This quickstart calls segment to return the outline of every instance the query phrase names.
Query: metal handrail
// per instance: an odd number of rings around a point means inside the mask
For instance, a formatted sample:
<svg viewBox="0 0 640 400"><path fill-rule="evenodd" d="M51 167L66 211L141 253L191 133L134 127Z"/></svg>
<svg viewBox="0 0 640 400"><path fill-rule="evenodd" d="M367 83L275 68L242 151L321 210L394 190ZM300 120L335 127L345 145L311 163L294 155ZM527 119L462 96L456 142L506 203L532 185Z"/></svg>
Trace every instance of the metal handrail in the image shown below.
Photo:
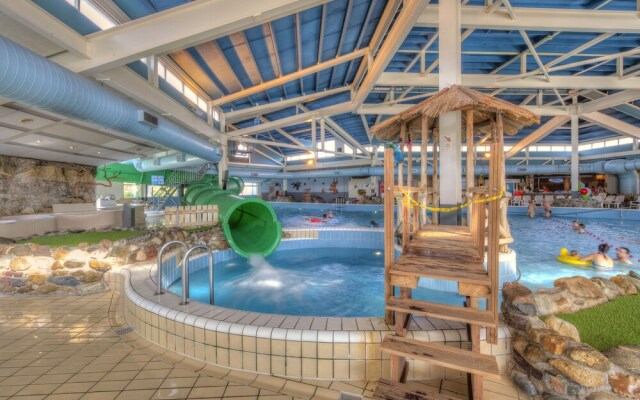
<svg viewBox="0 0 640 400"><path fill-rule="evenodd" d="M187 244L181 241L174 240L176 241L170 241L163 245L160 250L157 257L157 288L156 295L160 295L164 293L162 289L162 257L164 253L167 248L173 245L179 244L183 246L186 251L188 248Z"/></svg>
<svg viewBox="0 0 640 400"><path fill-rule="evenodd" d="M211 250L208 246L202 245L199 245L191 247L184 256L183 260L182 279L182 301L179 305L184 305L188 304L189 292L189 258L192 252L196 250L201 249L207 250L207 253L209 261L209 275L210 297L210 304L214 305L214 294L213 255Z"/></svg>

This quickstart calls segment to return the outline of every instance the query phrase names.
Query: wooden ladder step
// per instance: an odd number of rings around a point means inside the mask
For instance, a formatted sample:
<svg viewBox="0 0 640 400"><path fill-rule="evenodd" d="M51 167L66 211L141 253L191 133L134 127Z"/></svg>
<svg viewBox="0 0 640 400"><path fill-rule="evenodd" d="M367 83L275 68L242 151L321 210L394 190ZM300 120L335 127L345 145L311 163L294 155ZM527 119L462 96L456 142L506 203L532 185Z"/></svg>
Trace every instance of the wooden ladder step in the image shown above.
<svg viewBox="0 0 640 400"><path fill-rule="evenodd" d="M385 336L380 348L382 351L389 354L416 360L424 361L433 364L453 369L483 376L499 377L500 373L498 367L495 357L450 346L434 343L420 341L408 338L389 334Z"/></svg>
<svg viewBox="0 0 640 400"><path fill-rule="evenodd" d="M433 392L429 392L411 385L410 384L398 383L385 379L380 379L378 384L373 394L373 399L390 400L459 400L456 398L442 394ZM434 390L438 390L435 387Z"/></svg>
<svg viewBox="0 0 640 400"><path fill-rule="evenodd" d="M390 274L397 275L423 277L469 283L489 286L491 283L489 276L480 263L476 265L468 262L462 263L458 262L454 264L451 260L447 261L432 260L426 259L412 259L402 256L390 267Z"/></svg>
<svg viewBox="0 0 640 400"><path fill-rule="evenodd" d="M396 297L391 297L388 302L386 307L387 309L404 313L416 314L475 325L489 327L497 327L497 322L494 318L492 313L488 311L475 309L466 307L461 307L412 299L403 299Z"/></svg>

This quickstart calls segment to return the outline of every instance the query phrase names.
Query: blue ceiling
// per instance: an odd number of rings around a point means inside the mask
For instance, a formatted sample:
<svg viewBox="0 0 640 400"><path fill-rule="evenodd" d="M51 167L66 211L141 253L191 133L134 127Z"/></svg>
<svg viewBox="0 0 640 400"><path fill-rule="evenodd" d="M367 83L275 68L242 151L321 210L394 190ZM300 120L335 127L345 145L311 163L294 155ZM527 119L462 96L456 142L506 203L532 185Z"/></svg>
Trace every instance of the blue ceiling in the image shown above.
<svg viewBox="0 0 640 400"><path fill-rule="evenodd" d="M173 53L168 55L191 78L192 82L214 99L240 91L368 46L388 0L334 0L319 6L240 32ZM472 31L462 44L462 69L465 74L490 74L528 47L518 31L478 30ZM354 60L223 105L222 109L227 112L342 87L353 82L361 60ZM536 48L544 64L598 37L596 33L564 32L560 33L528 31L528 36L534 44L552 35L552 39ZM513 7L620 10L633 12L636 8L636 0L510 0ZM437 31L433 28L414 27L385 70L389 72L403 72ZM640 32L636 34L616 34L591 47L580 55L571 57L558 65L563 65L602 55L613 54L640 47ZM40 6L83 35L100 30L63 0L33 0ZM185 4L187 0L113 0L130 19L137 19ZM331 118L364 145L369 141L360 115L342 114ZM616 74L616 62L612 61L591 69L591 64L555 72L551 75L570 75L603 76ZM587 124L583 121L584 126L580 132L580 140L591 140L618 135L600 127ZM309 109L314 110L350 100L348 91L304 104ZM366 103L382 103L390 89L397 95L405 91L404 87L379 87L366 98ZM530 90L507 90L495 96L518 104L534 92ZM310 141L309 122L283 128L303 141ZM301 111L291 107L264 115L269 121L292 116ZM560 129L542 141L569 143L570 130ZM427 67L438 59L438 44L437 39L427 53L425 63ZM521 66L519 60L500 69L499 74L520 74ZM609 108L605 113L629 123L637 124L637 119ZM258 136L269 140L274 139L287 143L291 142L274 130ZM528 127L506 141L514 142L526 136L537 127ZM625 68L640 64L640 56L624 58ZM409 90L408 97L432 91L436 88L418 88ZM252 126L260 122L254 118L234 124L239 128ZM539 67L530 55L527 59L527 70L532 71ZM544 101L553 101L558 99L552 91L544 92ZM465 4L483 7L485 0L470 0ZM407 71L419 72L421 62L417 62ZM366 116L369 126L376 122L376 116ZM172 97L179 98L179 94L163 87ZM145 69L133 68L143 75ZM561 95L568 95L567 90L560 90ZM329 129L326 137L334 137Z"/></svg>

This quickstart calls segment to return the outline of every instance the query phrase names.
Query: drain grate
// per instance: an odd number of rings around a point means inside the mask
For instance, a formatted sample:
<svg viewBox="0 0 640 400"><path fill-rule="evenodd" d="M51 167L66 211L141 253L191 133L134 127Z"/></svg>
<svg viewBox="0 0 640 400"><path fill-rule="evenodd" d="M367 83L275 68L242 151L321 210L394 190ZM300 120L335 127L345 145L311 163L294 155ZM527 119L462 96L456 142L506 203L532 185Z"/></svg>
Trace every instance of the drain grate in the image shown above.
<svg viewBox="0 0 640 400"><path fill-rule="evenodd" d="M124 328L116 330L115 332L119 335L122 335L133 332L133 328L129 326L129 327Z"/></svg>
<svg viewBox="0 0 640 400"><path fill-rule="evenodd" d="M359 395L351 393L345 392L340 392L339 400L362 400L363 397Z"/></svg>

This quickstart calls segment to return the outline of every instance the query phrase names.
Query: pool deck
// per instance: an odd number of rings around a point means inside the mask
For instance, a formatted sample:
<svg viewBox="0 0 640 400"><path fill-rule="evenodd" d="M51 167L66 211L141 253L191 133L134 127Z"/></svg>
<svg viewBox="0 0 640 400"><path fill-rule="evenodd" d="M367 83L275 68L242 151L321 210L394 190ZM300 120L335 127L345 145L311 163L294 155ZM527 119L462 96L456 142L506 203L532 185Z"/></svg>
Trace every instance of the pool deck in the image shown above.
<svg viewBox="0 0 640 400"><path fill-rule="evenodd" d="M205 399L232 398L238 400L337 399L341 390L368 398L376 382L363 380L346 381L290 379L235 370L199 361L154 344L133 332L123 333L122 329L128 327L123 318L124 299L117 290L82 297L70 296L0 296L0 400L8 399L87 400ZM415 382L430 392L437 392L461 399L466 399L466 378L446 378ZM517 392L507 377L494 380L485 380L485 398L499 400L528 398Z"/></svg>

